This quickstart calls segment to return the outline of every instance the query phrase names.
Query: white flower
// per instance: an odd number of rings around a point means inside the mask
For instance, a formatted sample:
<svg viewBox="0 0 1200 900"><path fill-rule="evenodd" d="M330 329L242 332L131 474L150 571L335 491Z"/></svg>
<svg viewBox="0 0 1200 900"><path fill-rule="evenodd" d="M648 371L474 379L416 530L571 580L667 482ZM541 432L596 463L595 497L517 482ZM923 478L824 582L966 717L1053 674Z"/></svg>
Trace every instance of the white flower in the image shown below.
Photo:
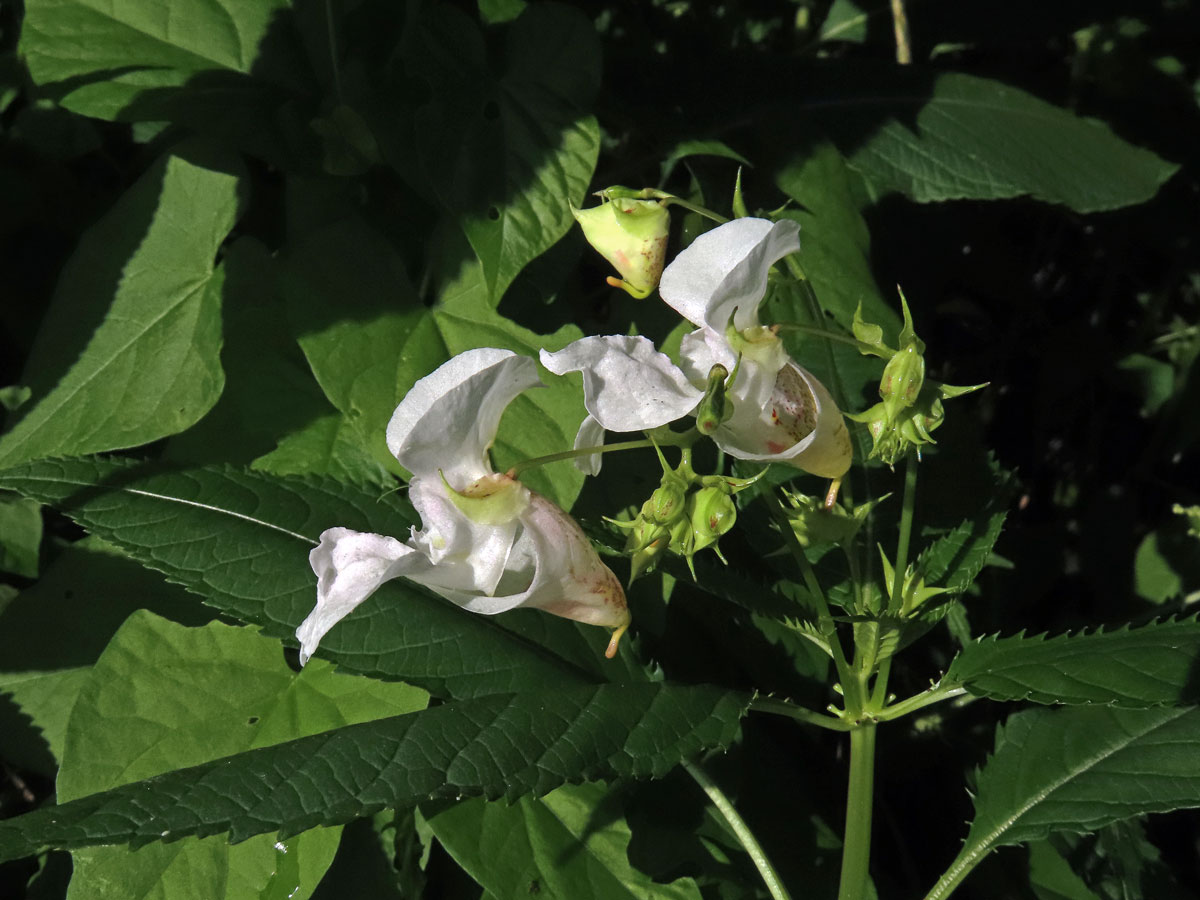
<svg viewBox="0 0 1200 900"><path fill-rule="evenodd" d="M589 414L577 436L576 447L599 445L604 430L623 431L644 430L666 424L692 412L701 399L710 369L718 364L737 374L728 396L734 407L734 414L711 434L714 440L726 453L741 459L789 463L821 477L838 478L848 469L853 451L841 413L823 384L789 357L775 331L760 324L757 311L766 291L770 265L799 248L798 225L788 219L775 223L762 219L741 217L701 235L665 269L659 287L660 297L699 328L682 338L680 369L643 337L604 336L584 338L555 353L541 352L542 365L557 374L581 370L584 381L584 402ZM579 466L592 475L599 471L599 455L582 458Z"/></svg>
<svg viewBox="0 0 1200 900"><path fill-rule="evenodd" d="M409 496L424 525L405 540L342 528L327 529L308 559L318 579L317 605L297 630L302 664L310 658L324 635L386 581L401 576L425 585L468 611L490 615L521 607L535 607L560 616L617 629L609 646L610 657L630 620L623 589L613 573L601 561L576 522L554 504L507 475L494 473L487 456L505 408L522 391L540 384L534 360L504 350L485 348L461 353L415 384L394 412L386 434L389 449L410 473Z"/></svg>

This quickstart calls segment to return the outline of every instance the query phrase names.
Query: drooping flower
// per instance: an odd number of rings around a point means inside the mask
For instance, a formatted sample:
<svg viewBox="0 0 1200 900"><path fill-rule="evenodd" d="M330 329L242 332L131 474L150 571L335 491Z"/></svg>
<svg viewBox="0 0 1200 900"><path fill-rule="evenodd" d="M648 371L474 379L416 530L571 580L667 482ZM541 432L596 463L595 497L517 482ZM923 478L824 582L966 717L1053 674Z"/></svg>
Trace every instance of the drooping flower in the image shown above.
<svg viewBox="0 0 1200 900"><path fill-rule="evenodd" d="M638 300L647 297L657 286L663 270L669 227L669 213L665 205L657 199L648 199L627 188L614 187L598 192L602 202L598 206L581 210L572 208L572 213L580 225L588 242L617 269L622 278L608 277L610 286L621 288Z"/></svg>
<svg viewBox="0 0 1200 900"><path fill-rule="evenodd" d="M408 495L423 524L405 539L341 528L326 529L309 558L318 580L317 605L296 631L304 664L325 634L385 582L401 576L424 585L468 611L491 615L522 607L535 607L566 618L616 629L607 655L615 655L617 642L630 620L622 587L613 573L604 565L576 522L556 505L508 475L494 472L487 457L505 407L522 391L540 384L534 360L503 350L484 348L461 353L415 384L394 412L386 433L388 448L412 475Z"/></svg>
<svg viewBox="0 0 1200 900"><path fill-rule="evenodd" d="M542 365L554 373L583 372L585 405L589 414L576 438L576 447L598 445L604 429L617 432L652 429L692 413L703 397L710 372L718 365L735 374L726 394L733 414L714 428L711 437L727 453L740 459L789 463L821 477L838 478L849 468L852 452L849 436L840 412L824 385L790 358L775 330L760 324L757 312L766 292L770 265L799 248L798 224L741 217L701 235L664 270L659 287L660 297L698 328L682 339L678 368L645 337L601 336L584 338L555 353L541 352ZM582 458L579 466L593 475L599 470L599 456Z"/></svg>

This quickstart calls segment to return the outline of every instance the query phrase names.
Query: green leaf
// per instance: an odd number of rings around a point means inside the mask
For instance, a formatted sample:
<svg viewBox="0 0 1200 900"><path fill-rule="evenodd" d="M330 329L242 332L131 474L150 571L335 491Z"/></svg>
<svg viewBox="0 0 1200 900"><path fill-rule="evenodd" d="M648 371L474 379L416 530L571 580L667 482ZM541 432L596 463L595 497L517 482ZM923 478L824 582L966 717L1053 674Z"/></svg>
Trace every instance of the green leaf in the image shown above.
<svg viewBox="0 0 1200 900"><path fill-rule="evenodd" d="M832 315L848 334L860 303L866 320L884 327L890 338L901 328L896 303L885 300L875 281L870 262L871 244L870 235L851 187L852 177L840 153L830 144L822 143L781 170L776 177L779 187L801 206L803 210L784 214L801 224L801 264L819 299L823 311Z"/></svg>
<svg viewBox="0 0 1200 900"><path fill-rule="evenodd" d="M397 474L401 469L386 447L385 429L396 407L415 382L450 357L428 310L418 300L399 254L383 236L357 217L342 220L312 233L290 254L284 268L282 285L304 355L329 401L357 428L362 448Z"/></svg>
<svg viewBox="0 0 1200 900"><path fill-rule="evenodd" d="M336 526L403 536L414 522L413 513L395 497L322 478L298 479L218 467L166 472L128 461L83 459L39 462L0 473L0 485L59 508L81 525L192 591L223 612L294 644L294 630L315 604L315 578L306 558L324 529ZM545 684L580 685L592 680L582 669L509 632L489 617L469 614L407 582L389 582L323 639L319 652L349 671L411 682L439 696L464 697L536 688Z"/></svg>
<svg viewBox="0 0 1200 900"><path fill-rule="evenodd" d="M280 122L289 102L309 87L312 75L293 36L290 10L282 0L233 0L218 5L172 0L152 7L141 4L109 4L92 0L31 0L26 6L19 48L34 81L66 108L90 117L133 122L179 122L278 162L291 134Z"/></svg>
<svg viewBox="0 0 1200 900"><path fill-rule="evenodd" d="M1080 117L1020 90L989 79L954 73L931 74L890 70L885 83L865 72L858 91L838 85L839 101L823 103L838 113L823 119L834 140L845 149L851 166L862 174L877 194L899 192L920 203L957 199L1003 199L1027 195L1046 202L1063 204L1079 212L1095 212L1145 202L1179 167L1120 139L1104 124Z"/></svg>
<svg viewBox="0 0 1200 900"><path fill-rule="evenodd" d="M1053 704L1106 704L1129 708L1181 705L1200 702L1200 687L1195 674L1200 655L1200 622L1195 618L1154 623L1135 629L1043 637L991 637L966 645L951 665L946 676L975 695L997 700L1025 700Z"/></svg>
<svg viewBox="0 0 1200 900"><path fill-rule="evenodd" d="M615 798L604 785L590 783L564 786L542 798L522 797L513 805L476 799L459 803L426 819L439 841L483 889L498 897L513 898L534 892L575 900L639 900L648 896L659 900L699 900L700 894L693 879L683 878L669 884L657 884L629 863L630 829L619 809L612 809Z"/></svg>
<svg viewBox="0 0 1200 900"><path fill-rule="evenodd" d="M40 549L42 534L42 523L40 505L35 502L8 494L0 494L0 571L32 578L38 575Z"/></svg>
<svg viewBox="0 0 1200 900"><path fill-rule="evenodd" d="M555 244L574 224L569 204L580 205L595 167L600 143L599 125L587 112L598 85L600 70L599 41L591 20L565 5L538 4L529 6L507 29L502 71L491 71L481 33L469 18L443 5L424 25L422 46L412 61L414 73L428 80L433 98L417 112L415 138L422 168L441 204L455 218L482 265L488 301L495 306L512 280L528 263Z"/></svg>
<svg viewBox="0 0 1200 900"><path fill-rule="evenodd" d="M6 763L53 778L58 770L56 760L61 760L68 720L78 694L88 677L88 666L47 671L0 672L0 697L10 701L12 706L0 699L0 733L4 733L4 758Z"/></svg>
<svg viewBox="0 0 1200 900"><path fill-rule="evenodd" d="M428 799L478 796L515 798L528 793L543 794L562 784L590 777L659 777L679 761L709 748L728 746L748 705L747 696L706 686L654 685L604 685L570 689L556 684L552 689L454 702L417 713L347 727L127 785L0 823L0 861L22 857L49 846L68 848L229 832L232 843L278 828L284 836Z"/></svg>
<svg viewBox="0 0 1200 900"><path fill-rule="evenodd" d="M501 316L488 304L480 266L469 267L447 290L432 311L418 302L397 251L379 234L360 219L346 219L314 233L289 261L284 285L304 352L327 398L358 431L362 444L377 461L401 471L385 444L385 429L393 413L414 382L460 351L483 346L504 348L536 358L541 347L556 351L583 334L572 325L547 336L538 335ZM570 380L547 377L546 388L527 391L512 402L501 423L492 454L500 471L521 460L569 449L584 414L581 392ZM568 461L528 472L521 480L567 509L583 485L583 475ZM326 426L329 439L348 439L344 430Z"/></svg>
<svg viewBox="0 0 1200 900"><path fill-rule="evenodd" d="M884 299L875 282L870 263L870 236L851 187L852 176L836 148L822 143L781 170L776 179L781 189L803 207L783 214L801 224L801 264L818 303L814 303L805 285L793 285L770 294L765 311L771 321L795 323L842 332L849 338L856 309L861 303L868 319L895 335L901 324L895 309ZM881 369L878 361L861 354L853 347L809 336L784 333L793 356L828 387L843 410L852 411L863 408L873 401ZM856 454L864 460L870 449L870 438L865 429L854 427L851 432L857 442Z"/></svg>
<svg viewBox="0 0 1200 900"><path fill-rule="evenodd" d="M1038 900L1101 900L1072 869L1068 862L1062 857L1049 841L1036 841L1029 846L1029 866L1031 887Z"/></svg>
<svg viewBox="0 0 1200 900"><path fill-rule="evenodd" d="M181 431L199 419L216 402L224 383L218 357L221 340L220 304L223 270L215 265L216 253L237 218L239 177L171 154L154 165L82 239L63 272L24 377L37 399L21 408L22 415L0 440L0 466L51 455L76 455L140 445Z"/></svg>
<svg viewBox="0 0 1200 900"><path fill-rule="evenodd" d="M24 590L0 612L0 693L10 696L13 709L0 702L0 733L5 734L5 759L53 778L61 759L67 721L78 692L91 667L126 617L137 608L147 608L184 622L200 624L211 618L212 613L194 602L181 588L166 584L161 575L148 570L94 537L64 547L35 584Z"/></svg>
<svg viewBox="0 0 1200 900"><path fill-rule="evenodd" d="M72 712L57 788L61 802L256 747L267 746L349 724L421 710L429 699L423 691L408 686L335 673L329 663L319 662L294 675L281 656L277 643L248 630L214 622L202 628L186 628L144 612L130 616L91 671ZM285 874L293 875L281 896L308 897L335 855L339 829L313 829L286 842L286 867L280 867L274 838L264 835L232 847L219 837L154 844L134 851L122 848L85 849L74 853L74 872L68 900L162 896L201 896L209 898L260 896Z"/></svg>
<svg viewBox="0 0 1200 900"><path fill-rule="evenodd" d="M1194 763L1200 750L1200 708L1129 710L1095 707L1057 710L1036 709L1014 715L998 732L995 751L978 775L975 805L976 815L962 851L926 899L945 898L987 854L997 847L1039 840L1057 831L1087 832L1133 816L1200 805L1200 772Z"/></svg>
<svg viewBox="0 0 1200 900"><path fill-rule="evenodd" d="M964 521L950 532L937 539L923 550L915 566L929 584L943 586L953 595L960 594L969 588L986 564L1001 533L1007 512L1005 508L1007 491L1002 483L986 508L973 518Z"/></svg>
<svg viewBox="0 0 1200 900"><path fill-rule="evenodd" d="M386 468L369 453L362 440L360 429L347 417L335 412L318 418L283 438L275 449L253 461L251 468L279 475L327 475L341 481L378 485L381 491L389 489L394 483Z"/></svg>
<svg viewBox="0 0 1200 900"><path fill-rule="evenodd" d="M862 6L850 0L834 0L821 26L819 39L824 42L834 40L855 43L864 43L867 38L867 22L870 16L879 12L878 8L869 12L864 11Z"/></svg>

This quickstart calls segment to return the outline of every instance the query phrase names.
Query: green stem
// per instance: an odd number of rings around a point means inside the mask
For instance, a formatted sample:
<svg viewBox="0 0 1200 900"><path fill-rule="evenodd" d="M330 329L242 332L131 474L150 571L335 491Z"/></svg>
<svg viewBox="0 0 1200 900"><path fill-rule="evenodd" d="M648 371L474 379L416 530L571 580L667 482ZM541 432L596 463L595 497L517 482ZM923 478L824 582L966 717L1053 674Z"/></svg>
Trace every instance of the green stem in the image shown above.
<svg viewBox="0 0 1200 900"><path fill-rule="evenodd" d="M912 713L927 706L962 695L966 692L965 688L952 682L947 682L933 687L928 690L882 709L873 716L878 721L884 721L893 720Z"/></svg>
<svg viewBox="0 0 1200 900"><path fill-rule="evenodd" d="M771 896L775 900L791 900L790 896L754 835L724 792L708 776L697 764L683 761L682 766L705 792L727 823L751 858Z"/></svg>
<svg viewBox="0 0 1200 900"><path fill-rule="evenodd" d="M677 205L711 220L719 224L723 224L729 221L726 217L665 191L654 189L647 189L641 193L647 194L647 199L651 198L660 200L666 205Z"/></svg>
<svg viewBox="0 0 1200 900"><path fill-rule="evenodd" d="M849 722L843 719L810 710L785 701L768 698L756 698L751 701L749 709L753 711L768 713L786 716L803 723L841 732L850 731L854 726Z"/></svg>
<svg viewBox="0 0 1200 900"><path fill-rule="evenodd" d="M797 538L780 500L774 493L763 494L772 506L772 513L785 537L792 555L799 567L807 589L817 607L818 625L822 634L827 636L831 653L840 682L843 687L847 711L857 716L862 708L862 699L858 691L858 679L853 677L842 646L825 596L813 568Z"/></svg>
<svg viewBox="0 0 1200 900"><path fill-rule="evenodd" d="M841 334L817 327L803 325L796 323L777 323L774 327L780 330L788 330L820 337L830 341L842 343L853 347L865 355L878 355L876 347L847 335Z"/></svg>
<svg viewBox="0 0 1200 900"><path fill-rule="evenodd" d="M893 614L903 614L904 610L903 588L907 568L915 505L918 464L914 450L910 448L906 455L904 492L894 569L892 590L888 605L888 611Z"/></svg>
<svg viewBox="0 0 1200 900"><path fill-rule="evenodd" d="M691 432L681 432L673 440L671 436L640 439L585 448L579 448L524 460L511 467L507 473L511 478L531 468L559 461L573 459L594 454L599 454L659 446L688 445L697 437Z"/></svg>
<svg viewBox="0 0 1200 900"><path fill-rule="evenodd" d="M324 5L328 40L329 40L330 56L335 92L339 102L344 104L344 99L340 75L340 70L336 42L336 35L334 17L332 7L332 0L326 0Z"/></svg>
<svg viewBox="0 0 1200 900"><path fill-rule="evenodd" d="M871 833L876 725L871 723L860 725L851 732L850 766L842 863L838 900L864 900L867 896L871 843Z"/></svg>

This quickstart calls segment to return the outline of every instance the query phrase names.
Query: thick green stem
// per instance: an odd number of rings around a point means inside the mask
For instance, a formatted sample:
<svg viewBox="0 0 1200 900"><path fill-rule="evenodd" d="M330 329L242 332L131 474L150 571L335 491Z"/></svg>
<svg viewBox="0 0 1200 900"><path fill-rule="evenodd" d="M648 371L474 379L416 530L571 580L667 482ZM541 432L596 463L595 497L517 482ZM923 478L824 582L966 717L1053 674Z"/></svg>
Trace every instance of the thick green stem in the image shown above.
<svg viewBox="0 0 1200 900"><path fill-rule="evenodd" d="M846 819L838 900L864 900L868 895L868 890L873 802L873 786L876 728L872 722L858 727L850 733L851 741L849 783L847 794Z"/></svg>
<svg viewBox="0 0 1200 900"><path fill-rule="evenodd" d="M888 611L894 615L902 614L904 610L904 583L907 568L915 505L918 466L915 451L910 448L906 455L904 492L896 554L894 562L893 584L888 606Z"/></svg>
<svg viewBox="0 0 1200 900"><path fill-rule="evenodd" d="M750 702L750 710L754 711L786 716L801 722L836 731L843 732L851 730L854 726L844 719L817 712L801 707L789 702L768 698L756 698Z"/></svg>
<svg viewBox="0 0 1200 900"><path fill-rule="evenodd" d="M769 892L774 900L792 900L754 835L724 792L708 776L697 764L684 761L682 765L705 792L726 821L737 838L751 858Z"/></svg>

